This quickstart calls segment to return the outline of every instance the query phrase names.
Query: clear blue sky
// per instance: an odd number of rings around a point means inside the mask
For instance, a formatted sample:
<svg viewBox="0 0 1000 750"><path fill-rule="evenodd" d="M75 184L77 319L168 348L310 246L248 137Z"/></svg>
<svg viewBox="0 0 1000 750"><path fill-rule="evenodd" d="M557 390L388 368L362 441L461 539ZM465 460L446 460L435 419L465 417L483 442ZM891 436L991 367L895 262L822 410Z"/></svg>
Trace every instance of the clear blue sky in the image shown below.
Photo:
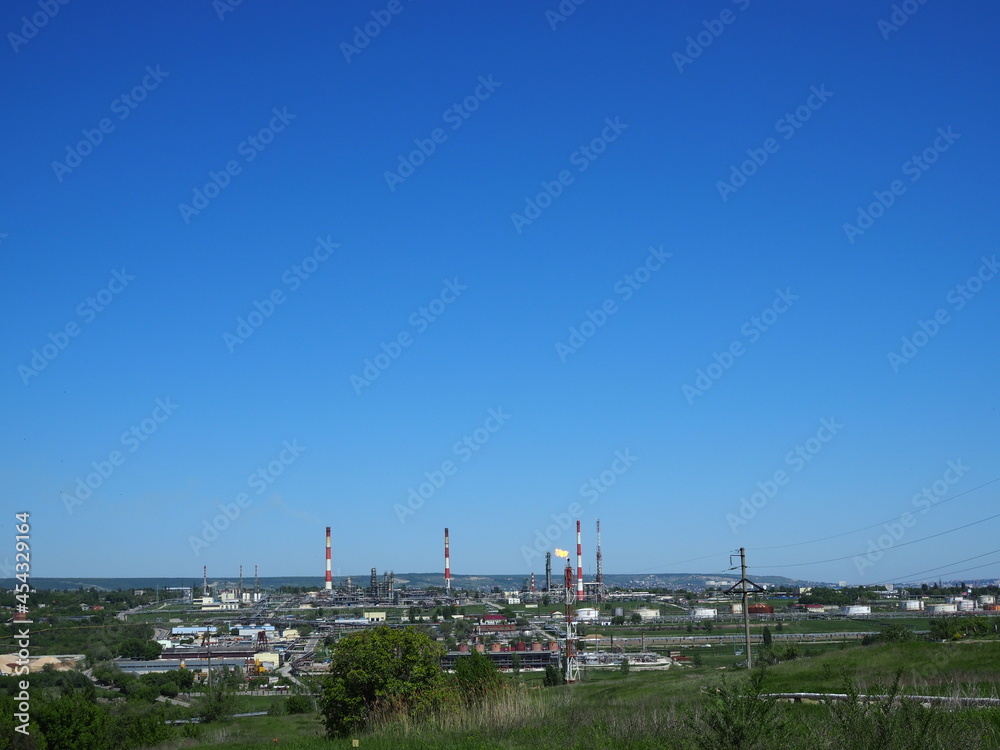
<svg viewBox="0 0 1000 750"><path fill-rule="evenodd" d="M21 0L4 7L1 246L3 387L1 560L13 558L13 512L30 510L34 575L123 576L231 576L258 563L262 575L323 575L323 526L333 526L335 573L440 570L442 527L451 527L453 573L542 573L543 562L524 553L557 517L583 518L587 575L593 573L594 518L601 517L606 572L722 571L730 549L748 547L752 574L880 582L996 550L1000 518L925 542L898 546L996 513L1000 482L923 512L913 497L937 481L942 500L1000 477L997 449L999 278L965 284L998 252L998 52L994 39L1000 12L994 5L931 2L891 28L892 4L628 3L585 2L563 19L545 13L558 4L308 3L237 5L153 2L105 8L71 1L50 18L36 3ZM917 511L871 558L789 567L878 549L879 528L780 550L765 549L839 534L900 516ZM450 460L443 485L405 516L407 495ZM279 302L242 343L238 326L277 289ZM774 495L739 516L743 499L781 472ZM575 549L572 528L558 529L538 547ZM204 534L222 504L235 516L217 538ZM900 340L920 331L919 320L935 333L907 355ZM580 488L603 473L615 483L599 495ZM997 563L959 577L996 577ZM275 461L269 483L247 478ZM859 220L879 193L888 205ZM382 367L366 386L366 359ZM999 553L952 569L992 563Z"/></svg>

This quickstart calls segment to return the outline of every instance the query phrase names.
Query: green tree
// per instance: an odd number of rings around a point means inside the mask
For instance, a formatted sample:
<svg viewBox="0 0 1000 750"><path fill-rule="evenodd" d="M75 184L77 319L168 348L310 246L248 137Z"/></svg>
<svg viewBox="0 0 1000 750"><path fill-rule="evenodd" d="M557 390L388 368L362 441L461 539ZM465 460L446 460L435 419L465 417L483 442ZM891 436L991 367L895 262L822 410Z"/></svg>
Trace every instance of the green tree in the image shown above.
<svg viewBox="0 0 1000 750"><path fill-rule="evenodd" d="M492 698L499 694L504 688L503 678L492 659L477 651L473 651L467 656L462 656L457 659L454 667L456 684L461 696L466 703L472 704L484 699Z"/></svg>
<svg viewBox="0 0 1000 750"><path fill-rule="evenodd" d="M630 622L634 624L640 624L642 621L642 616L637 612L633 612L630 618Z"/></svg>
<svg viewBox="0 0 1000 750"><path fill-rule="evenodd" d="M440 666L443 649L426 635L410 627L397 631L382 625L372 630L348 636L334 646L328 675L324 680L320 707L327 732L331 737L342 737L366 727L377 709L406 711L412 714L436 706L445 699L444 690L445 678Z"/></svg>
<svg viewBox="0 0 1000 750"><path fill-rule="evenodd" d="M287 699L286 704L287 713L291 714L310 713L313 709L313 701L311 697L307 695L292 695Z"/></svg>
<svg viewBox="0 0 1000 750"><path fill-rule="evenodd" d="M195 712L202 720L207 722L223 720L229 718L237 711L240 701L225 679L219 679L213 678L213 683L206 690L195 706Z"/></svg>
<svg viewBox="0 0 1000 750"><path fill-rule="evenodd" d="M769 627L765 626L763 630L762 639L764 649L770 649L773 643L773 639L772 634Z"/></svg>
<svg viewBox="0 0 1000 750"><path fill-rule="evenodd" d="M627 657L622 660L620 667L620 671L623 675L627 675L630 670L630 663Z"/></svg>

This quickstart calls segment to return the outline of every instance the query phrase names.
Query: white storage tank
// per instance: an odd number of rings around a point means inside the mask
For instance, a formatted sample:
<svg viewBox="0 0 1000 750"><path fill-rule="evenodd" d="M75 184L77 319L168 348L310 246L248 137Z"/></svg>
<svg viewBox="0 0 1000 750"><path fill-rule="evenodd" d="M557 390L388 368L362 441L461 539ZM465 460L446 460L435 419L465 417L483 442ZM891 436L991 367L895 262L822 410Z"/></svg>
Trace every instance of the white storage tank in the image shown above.
<svg viewBox="0 0 1000 750"><path fill-rule="evenodd" d="M868 605L852 605L850 606L843 607L841 611L844 615L850 616L871 615L871 607Z"/></svg>
<svg viewBox="0 0 1000 750"><path fill-rule="evenodd" d="M983 606L989 604L996 604L996 597L993 595L983 595L978 598L978 605Z"/></svg>
<svg viewBox="0 0 1000 750"><path fill-rule="evenodd" d="M714 620L717 616L717 609L713 608L694 608L689 611L690 618L696 620Z"/></svg>
<svg viewBox="0 0 1000 750"><path fill-rule="evenodd" d="M944 603L942 604L933 604L928 606L928 611L932 613L953 613L957 611L957 604L953 603Z"/></svg>
<svg viewBox="0 0 1000 750"><path fill-rule="evenodd" d="M579 622L593 622L597 620L599 616L599 610L595 608L578 608L576 611L575 620Z"/></svg>
<svg viewBox="0 0 1000 750"><path fill-rule="evenodd" d="M975 603L973 600L965 599L958 603L958 610L963 612L968 611L973 611L975 608Z"/></svg>
<svg viewBox="0 0 1000 750"><path fill-rule="evenodd" d="M950 596L946 598L946 603L953 603L958 604L965 600L963 596Z"/></svg>
<svg viewBox="0 0 1000 750"><path fill-rule="evenodd" d="M742 603L733 603L731 606L731 612L735 615L742 614L743 610Z"/></svg>
<svg viewBox="0 0 1000 750"><path fill-rule="evenodd" d="M899 603L899 609L906 611L916 611L923 610L924 606L924 602L921 600L904 600Z"/></svg>

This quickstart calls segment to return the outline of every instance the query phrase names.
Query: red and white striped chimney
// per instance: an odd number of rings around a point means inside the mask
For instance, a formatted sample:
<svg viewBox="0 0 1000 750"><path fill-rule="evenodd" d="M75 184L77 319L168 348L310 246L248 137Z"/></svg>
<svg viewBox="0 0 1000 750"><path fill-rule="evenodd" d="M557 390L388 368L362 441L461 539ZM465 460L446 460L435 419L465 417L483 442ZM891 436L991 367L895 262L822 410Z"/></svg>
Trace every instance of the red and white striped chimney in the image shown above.
<svg viewBox="0 0 1000 750"><path fill-rule="evenodd" d="M444 554L445 576L445 584L446 592L450 594L451 588L450 559L450 550L449 529L445 527L444 534Z"/></svg>
<svg viewBox="0 0 1000 750"><path fill-rule="evenodd" d="M326 527L325 550L326 561L325 580L325 589L328 591L332 591L332 569L331 546L331 527Z"/></svg>
<svg viewBox="0 0 1000 750"><path fill-rule="evenodd" d="M576 597L577 601L584 601L584 595L582 557L581 524L579 519L576 523L577 541L577 570Z"/></svg>

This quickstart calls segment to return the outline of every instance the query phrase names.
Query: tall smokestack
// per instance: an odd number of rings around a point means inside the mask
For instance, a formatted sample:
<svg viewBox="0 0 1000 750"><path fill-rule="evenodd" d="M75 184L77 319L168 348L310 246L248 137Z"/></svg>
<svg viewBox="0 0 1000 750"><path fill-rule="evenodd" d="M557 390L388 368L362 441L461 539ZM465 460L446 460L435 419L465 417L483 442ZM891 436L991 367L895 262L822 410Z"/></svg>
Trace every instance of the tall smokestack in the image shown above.
<svg viewBox="0 0 1000 750"><path fill-rule="evenodd" d="M445 527L444 534L444 554L445 576L445 583L446 593L451 594L450 554L450 548L449 529Z"/></svg>
<svg viewBox="0 0 1000 750"><path fill-rule="evenodd" d="M577 580L576 597L577 601L583 601L584 599L582 556L581 527L580 519L576 521L577 542Z"/></svg>
<svg viewBox="0 0 1000 750"><path fill-rule="evenodd" d="M531 593L535 593L536 589L535 588L535 576L534 572L531 573L530 582L530 591Z"/></svg>
<svg viewBox="0 0 1000 750"><path fill-rule="evenodd" d="M203 568L203 597L208 596L207 581L207 564Z"/></svg>
<svg viewBox="0 0 1000 750"><path fill-rule="evenodd" d="M326 527L325 550L326 559L325 580L325 589L328 591L332 591L332 573L331 550L331 527Z"/></svg>

